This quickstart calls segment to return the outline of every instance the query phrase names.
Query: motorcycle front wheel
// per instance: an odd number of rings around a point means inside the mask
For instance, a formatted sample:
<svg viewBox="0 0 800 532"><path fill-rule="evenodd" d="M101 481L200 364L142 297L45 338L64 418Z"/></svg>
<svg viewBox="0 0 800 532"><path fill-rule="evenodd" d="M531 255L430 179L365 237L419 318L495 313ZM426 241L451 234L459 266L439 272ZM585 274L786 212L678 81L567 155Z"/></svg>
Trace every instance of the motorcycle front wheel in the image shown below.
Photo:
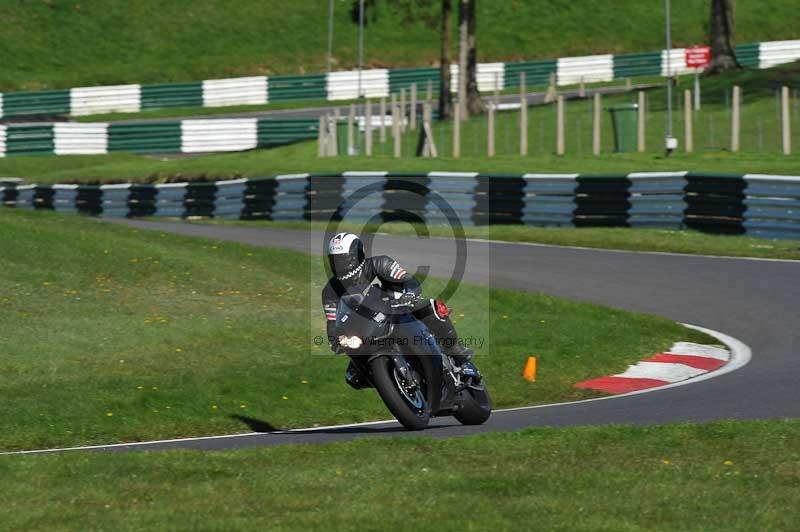
<svg viewBox="0 0 800 532"><path fill-rule="evenodd" d="M406 381L400 373L392 360L385 356L379 356L370 363L370 367L374 384L384 403L397 420L406 428L410 430L422 430L428 425L430 417L430 407L425 391L425 383L421 382L416 386Z"/></svg>
<svg viewBox="0 0 800 532"><path fill-rule="evenodd" d="M478 425L482 424L488 420L491 414L492 408L491 399L485 385L478 388L469 387L459 392L459 408L454 412L453 416L463 425Z"/></svg>

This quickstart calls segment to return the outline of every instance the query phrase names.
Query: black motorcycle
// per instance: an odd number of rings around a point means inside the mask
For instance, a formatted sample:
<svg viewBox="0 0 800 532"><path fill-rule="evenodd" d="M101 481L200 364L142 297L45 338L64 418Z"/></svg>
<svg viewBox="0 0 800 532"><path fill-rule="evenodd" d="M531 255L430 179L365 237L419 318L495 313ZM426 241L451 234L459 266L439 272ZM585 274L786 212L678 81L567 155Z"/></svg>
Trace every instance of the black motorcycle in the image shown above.
<svg viewBox="0 0 800 532"><path fill-rule="evenodd" d="M337 311L335 334L340 349L350 357L371 386L375 387L387 407L399 422L409 430L420 430L427 426L431 417L452 415L463 425L476 425L484 423L491 415L491 400L483 378L472 363L457 366L449 356L443 354L435 338L423 323L417 320L410 311L411 304L397 304L397 300L374 284L365 293L342 296Z"/></svg>

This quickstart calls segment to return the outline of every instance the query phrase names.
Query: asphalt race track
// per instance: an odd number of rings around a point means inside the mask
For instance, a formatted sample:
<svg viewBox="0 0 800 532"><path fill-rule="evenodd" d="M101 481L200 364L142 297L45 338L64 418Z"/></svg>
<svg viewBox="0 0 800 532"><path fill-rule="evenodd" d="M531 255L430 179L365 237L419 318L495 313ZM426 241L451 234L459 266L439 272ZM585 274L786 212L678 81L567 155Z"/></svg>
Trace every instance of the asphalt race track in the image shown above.
<svg viewBox="0 0 800 532"><path fill-rule="evenodd" d="M752 361L740 370L689 385L612 399L497 412L481 427L464 427L451 418L438 419L423 434L430 437L448 437L490 431L505 431L534 426L561 426L618 423L645 424L676 422L699 422L723 419L758 419L800 417L800 262L722 258L669 254L622 252L477 241L469 241L465 281L524 291L539 292L658 315L674 320L710 328L734 336L752 348ZM106 450L149 450L170 448L227 449L256 445L317 443L371 436L421 435L404 431L395 421L339 427L102 447ZM133 227L317 253L323 250L321 233L198 224L118 220ZM456 252L453 240L377 235L372 245L372 254L390 254L412 271L423 261L435 276L449 277Z"/></svg>

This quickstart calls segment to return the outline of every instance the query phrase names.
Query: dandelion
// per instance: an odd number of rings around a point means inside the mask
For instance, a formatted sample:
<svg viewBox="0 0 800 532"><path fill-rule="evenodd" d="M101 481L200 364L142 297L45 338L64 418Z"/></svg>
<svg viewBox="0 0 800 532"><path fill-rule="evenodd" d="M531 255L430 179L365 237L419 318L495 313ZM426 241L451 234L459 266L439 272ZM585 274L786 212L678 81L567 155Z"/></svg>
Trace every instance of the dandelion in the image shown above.
<svg viewBox="0 0 800 532"><path fill-rule="evenodd" d="M734 463L730 460L726 460L722 463L726 466L732 466L733 464Z"/></svg>
<svg viewBox="0 0 800 532"><path fill-rule="evenodd" d="M284 395L283 397L282 395L282 400L288 400L288 397Z"/></svg>
<svg viewBox="0 0 800 532"><path fill-rule="evenodd" d="M308 384L310 382L304 379L300 381L302 382L300 383L304 384Z"/></svg>
<svg viewBox="0 0 800 532"><path fill-rule="evenodd" d="M180 348L176 348L175 351L176 352L180 353L181 351L182 353L182 349Z"/></svg>
<svg viewBox="0 0 800 532"><path fill-rule="evenodd" d="M666 465L669 465L670 463L670 461L666 458L662 460L662 463Z"/></svg>
<svg viewBox="0 0 800 532"><path fill-rule="evenodd" d="M155 386L154 385L151 389L155 391L159 390L157 389L159 388Z"/></svg>
<svg viewBox="0 0 800 532"><path fill-rule="evenodd" d="M503 315L502 318L504 319L508 319L508 315Z"/></svg>
<svg viewBox="0 0 800 532"><path fill-rule="evenodd" d="M45 286L49 286L50 284L50 283L45 281L45 282L42 283L44 287Z"/></svg>
<svg viewBox="0 0 800 532"><path fill-rule="evenodd" d="M212 405L212 410L217 410L218 408L218 406L216 405Z"/></svg>
<svg viewBox="0 0 800 532"><path fill-rule="evenodd" d="M106 415L107 417L111 417L113 416L113 412L107 412Z"/></svg>
<svg viewBox="0 0 800 532"><path fill-rule="evenodd" d="M245 404L240 404L240 408L242 409L246 409L247 408Z"/></svg>
<svg viewBox="0 0 800 532"><path fill-rule="evenodd" d="M137 386L138 391L139 390L143 390L144 387L140 385L141 386Z"/></svg>

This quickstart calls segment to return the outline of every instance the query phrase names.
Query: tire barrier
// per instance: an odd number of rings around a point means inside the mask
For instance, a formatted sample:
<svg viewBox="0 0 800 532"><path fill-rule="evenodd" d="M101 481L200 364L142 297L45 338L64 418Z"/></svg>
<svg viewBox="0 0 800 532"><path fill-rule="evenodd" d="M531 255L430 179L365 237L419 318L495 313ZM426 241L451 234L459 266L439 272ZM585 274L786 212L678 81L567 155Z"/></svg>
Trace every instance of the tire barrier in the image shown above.
<svg viewBox="0 0 800 532"><path fill-rule="evenodd" d="M237 119L204 119L173 121L160 121L134 124L78 123L71 122L39 125L0 125L0 157L18 155L49 154L62 155L89 154L104 154L112 152L155 153L161 152L188 153L239 151L265 147L274 147L299 141L315 139L318 134L318 119L269 119L241 118Z"/></svg>
<svg viewBox="0 0 800 532"><path fill-rule="evenodd" d="M5 207L50 210L111 217L161 216L186 218L209 217L254 220L341 220L381 223L395 221L436 224L456 220L463 225L510 224L557 227L629 227L689 229L725 234L745 234L770 238L800 239L800 176L743 175L679 172L634 173L623 175L549 174L493 175L463 172L434 172L423 174L376 172L346 172L339 174L300 174L218 181L159 184L65 185L23 185L14 181L0 182L0 200Z"/></svg>
<svg viewBox="0 0 800 532"><path fill-rule="evenodd" d="M39 115L85 115L118 112L139 112L144 110L177 107L206 107L265 104L276 101L321 100L331 101L353 99L359 96L374 97L386 96L417 83L420 91L429 81L437 93L439 86L439 68L377 69L334 72L323 74L283 76L259 76L152 85L136 84L0 94L0 118ZM684 48L666 51L617 55L600 55L507 63L481 63L477 65L477 81L480 92L519 86L520 73L525 73L526 86L546 85L552 73L558 85L578 84L582 78L585 82L604 81L640 76L662 76L694 72L686 65ZM767 68L800 59L800 40L744 44L736 47L737 60L745 68ZM457 65L451 65L453 91L457 90ZM670 72L667 72L667 55L670 59Z"/></svg>

